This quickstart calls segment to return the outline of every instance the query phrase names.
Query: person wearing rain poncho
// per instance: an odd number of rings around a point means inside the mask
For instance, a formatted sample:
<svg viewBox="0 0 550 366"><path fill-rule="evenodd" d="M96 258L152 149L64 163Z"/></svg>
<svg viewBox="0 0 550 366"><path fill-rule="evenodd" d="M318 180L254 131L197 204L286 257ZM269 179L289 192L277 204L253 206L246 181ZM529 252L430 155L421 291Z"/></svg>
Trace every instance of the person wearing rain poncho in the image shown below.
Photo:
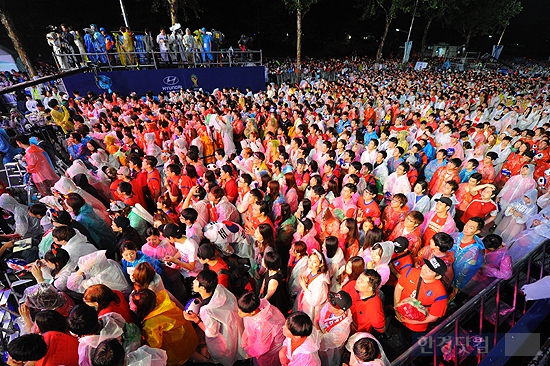
<svg viewBox="0 0 550 366"><path fill-rule="evenodd" d="M309 256L307 268L302 274L299 279L301 290L295 301L293 311L302 311L314 319L317 314L326 302L330 284L330 280L327 263L324 255L317 250L313 250Z"/></svg>
<svg viewBox="0 0 550 366"><path fill-rule="evenodd" d="M18 202L11 196L7 193L0 194L0 207L6 211L10 212L12 214L15 221L15 234L19 235L23 238L38 238L43 234L43 230L40 224L40 219L33 217L28 214L28 207Z"/></svg>
<svg viewBox="0 0 550 366"><path fill-rule="evenodd" d="M346 345L346 349L350 354L350 359L349 366L371 365L374 366L390 366L391 364L384 351L382 346L378 340L374 336L369 333L365 332L358 332L351 336L348 340ZM357 342L364 338L368 338L374 341L377 345L381 355L372 361L360 361L356 356L354 350L354 346Z"/></svg>
<svg viewBox="0 0 550 366"><path fill-rule="evenodd" d="M118 168L119 164L126 165L127 163L125 154L121 151L120 147L117 143L117 137L113 135L109 134L104 137L105 149L118 163L118 166L112 165Z"/></svg>
<svg viewBox="0 0 550 366"><path fill-rule="evenodd" d="M86 33L84 39L87 49L89 53L98 53L102 55L89 55L90 59L94 62L100 61L103 63L107 63L106 50L106 45L104 36L100 33L99 29L96 24L91 24L89 28L85 28L84 30Z"/></svg>
<svg viewBox="0 0 550 366"><path fill-rule="evenodd" d="M285 338L282 333L282 328L285 323L285 319L281 312L264 299L260 299L255 293L246 293L238 299L239 312L239 316L243 318L244 330L242 337L242 346L248 356L253 357L253 364L259 366L271 366L280 365L279 358L279 352Z"/></svg>
<svg viewBox="0 0 550 366"><path fill-rule="evenodd" d="M0 151L3 155L3 162L4 164L13 162L16 155L22 153L24 149L18 148L14 148L10 143L10 138L4 128L0 128Z"/></svg>
<svg viewBox="0 0 550 366"><path fill-rule="evenodd" d="M531 189L525 193L522 197L518 198L511 202L508 206L502 208L505 210L504 217L493 233L501 236L504 242L508 242L521 232L526 228L526 222L537 213L538 209L537 204L537 199L538 191L535 189Z"/></svg>
<svg viewBox="0 0 550 366"><path fill-rule="evenodd" d="M390 276L391 271L389 265L391 258L394 252L394 246L393 242L387 241L374 244L370 252L371 260L366 263L366 268L376 270L381 277L381 281L380 286L383 286L388 280Z"/></svg>
<svg viewBox="0 0 550 366"><path fill-rule="evenodd" d="M550 206L545 206L538 214L531 216L531 218L526 221L526 229L508 242L505 242L508 248L508 252L512 258L512 262L514 264L524 257L534 249L545 241L550 239Z"/></svg>
<svg viewBox="0 0 550 366"><path fill-rule="evenodd" d="M65 202L68 207L67 209L71 214L75 220L82 224L89 232L95 244L96 244L102 249L106 249L109 257L113 256L115 248L114 244L115 238L114 234L110 227L95 213L91 205L86 202L83 197L76 193L69 193L66 198Z"/></svg>
<svg viewBox="0 0 550 366"><path fill-rule="evenodd" d="M307 314L300 312L293 312L287 319L282 331L285 338L283 345L279 354L280 364L287 366L321 366L321 361L318 354L320 344L320 332L313 326L312 321Z"/></svg>
<svg viewBox="0 0 550 366"><path fill-rule="evenodd" d="M66 317L74 306L74 301L65 293L57 290L53 285L47 282L42 282L25 289L23 296L23 302L20 307L21 318L15 321L20 324L21 334L24 334L32 332L34 323L30 315L30 309L33 309L37 311L48 310L52 310L56 311L64 317Z"/></svg>
<svg viewBox="0 0 550 366"><path fill-rule="evenodd" d="M79 270L69 276L67 283L67 287L72 291L80 293L84 293L89 286L96 284L103 284L114 290L120 291L124 294L130 294L131 288L119 264L112 260L108 259L105 255L105 250L100 251L94 252L79 258L78 263Z"/></svg>
<svg viewBox="0 0 550 366"><path fill-rule="evenodd" d="M465 225L461 233L457 233L452 235L454 239L454 246L449 252L453 254L455 259L453 263L454 278L452 284L455 289L461 290L472 278L482 266L485 248L481 238L477 236L485 225L484 220L478 217L472 217Z"/></svg>
<svg viewBox="0 0 550 366"><path fill-rule="evenodd" d="M53 227L46 232L38 246L40 258L44 258L45 253L49 251L54 243L54 238L53 233L56 232L55 244L65 246L64 248L69 254L72 262L76 265L79 257L96 251L97 247L91 243L92 239L88 231L79 223L73 220L67 211L56 211L50 213ZM63 229L55 231L59 227L68 227L74 231Z"/></svg>
<svg viewBox="0 0 550 366"><path fill-rule="evenodd" d="M171 301L167 292L163 290L156 294L152 291L148 289L143 289L132 294L132 307L141 323L143 336L145 341L150 347L162 349L166 351L168 357L167 366L178 366L184 364L194 354L199 341L197 335L190 322L184 319L182 312L175 303Z"/></svg>
<svg viewBox="0 0 550 366"><path fill-rule="evenodd" d="M199 294L201 299L202 304L198 314L191 311L185 312L183 314L186 320L195 322L204 332L207 349L210 358L209 363L219 363L225 366L231 366L238 360L242 360L247 358L245 351L241 348L242 334L244 329L243 322L238 313L237 301L234 295L221 285L218 285L218 275L214 272L210 270L204 270L199 273L197 277L193 282L193 291Z"/></svg>
<svg viewBox="0 0 550 366"><path fill-rule="evenodd" d="M111 225L111 220L109 216L106 211L106 208L102 202L98 199L90 194L79 187L70 179L65 177L61 177L57 183L53 186L52 191L55 196L59 197L59 194L63 195L67 195L71 193L75 193L80 195L87 203L91 205L95 213L104 221L108 224Z"/></svg>
<svg viewBox="0 0 550 366"><path fill-rule="evenodd" d="M235 144L233 140L233 130L232 123L233 117L230 115L220 117L218 113L208 115L206 119L206 123L211 126L217 131L221 134L223 142L223 146L225 153L228 158L232 154L236 152L236 148Z"/></svg>
<svg viewBox="0 0 550 366"><path fill-rule="evenodd" d="M88 193L97 199L103 204L105 208L109 207L109 199L103 196L89 183L87 175L83 174L76 174L72 179L75 184L80 188Z"/></svg>
<svg viewBox="0 0 550 366"><path fill-rule="evenodd" d="M154 132L144 133L145 146L144 151L146 155L153 156L158 160L156 161L161 161L162 159L161 158L162 150L155 142L155 134Z"/></svg>
<svg viewBox="0 0 550 366"><path fill-rule="evenodd" d="M508 180L497 196L496 201L500 206L501 210L495 222L498 225L503 218L506 208L508 204L521 197L528 191L537 187L537 184L533 176L535 168L533 164L527 164L522 167L519 174L512 177Z"/></svg>
<svg viewBox="0 0 550 366"><path fill-rule="evenodd" d="M495 234L489 234L482 239L486 250L482 267L471 280L461 291L472 296L477 294L492 283L496 278L506 280L511 279L512 273L512 261L507 249L503 243L502 238Z"/></svg>
<svg viewBox="0 0 550 366"><path fill-rule="evenodd" d="M346 263L343 250L339 246L338 238L334 236L330 236L325 239L323 247L323 252L327 262L328 272L332 285L336 282L335 274L336 275L340 267L344 266Z"/></svg>
<svg viewBox="0 0 550 366"><path fill-rule="evenodd" d="M52 167L43 149L42 149L36 145L30 144L29 136L20 135L15 137L15 140L19 148L25 149L25 153L24 160L26 164L26 171L30 174L34 184L42 196L49 195L49 190L59 178Z"/></svg>
<svg viewBox="0 0 550 366"><path fill-rule="evenodd" d="M91 154L88 161L91 165L96 168L96 172L91 172L95 179L106 185L110 185L111 181L107 176L105 172L106 168L113 167L117 169L120 167L120 163L115 159L113 155L109 155L104 151L100 150Z"/></svg>
<svg viewBox="0 0 550 366"><path fill-rule="evenodd" d="M71 333L77 336L79 341L78 353L80 366L92 366L92 360L91 359L95 349L104 341L110 339L115 339L120 340L124 348L125 353L127 354L136 350L140 347L141 335L138 327L131 323L127 323L119 313L111 312L99 317L97 311L92 307L85 304L81 304L74 307L67 318L67 327Z"/></svg>
<svg viewBox="0 0 550 366"><path fill-rule="evenodd" d="M67 170L65 175L72 179L77 175L82 174L86 175L88 181L90 185L92 185L96 189L99 194L108 199L110 196L110 188L108 184L100 181L95 178L90 172L82 160L76 158L71 166Z"/></svg>

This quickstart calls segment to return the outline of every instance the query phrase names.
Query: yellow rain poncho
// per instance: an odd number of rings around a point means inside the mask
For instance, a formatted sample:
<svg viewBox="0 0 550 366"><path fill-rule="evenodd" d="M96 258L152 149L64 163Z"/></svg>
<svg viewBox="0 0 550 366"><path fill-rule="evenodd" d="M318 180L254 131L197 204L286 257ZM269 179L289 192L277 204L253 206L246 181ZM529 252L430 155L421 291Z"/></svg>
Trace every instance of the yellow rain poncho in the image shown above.
<svg viewBox="0 0 550 366"><path fill-rule="evenodd" d="M146 341L150 347L162 349L166 351L168 358L167 365L183 365L195 351L198 344L198 337L190 322L184 319L182 311L170 300L167 292L163 290L156 294L157 306L144 318L142 331Z"/></svg>

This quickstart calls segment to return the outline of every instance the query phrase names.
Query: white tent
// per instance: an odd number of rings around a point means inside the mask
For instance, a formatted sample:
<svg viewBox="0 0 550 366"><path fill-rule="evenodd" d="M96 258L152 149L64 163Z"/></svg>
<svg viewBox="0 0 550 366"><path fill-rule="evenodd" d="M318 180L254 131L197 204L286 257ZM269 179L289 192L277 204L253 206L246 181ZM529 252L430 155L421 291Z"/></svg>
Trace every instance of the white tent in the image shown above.
<svg viewBox="0 0 550 366"><path fill-rule="evenodd" d="M16 52L7 48L0 46L0 71L10 71L13 70L11 69L18 70L14 57L16 54Z"/></svg>

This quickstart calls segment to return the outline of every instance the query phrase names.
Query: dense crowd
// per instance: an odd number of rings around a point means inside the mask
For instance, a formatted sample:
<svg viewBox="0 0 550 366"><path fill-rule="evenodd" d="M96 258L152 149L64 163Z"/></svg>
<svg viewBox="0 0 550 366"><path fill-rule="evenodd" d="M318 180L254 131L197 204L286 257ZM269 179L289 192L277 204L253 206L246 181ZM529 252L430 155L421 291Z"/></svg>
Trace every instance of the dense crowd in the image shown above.
<svg viewBox="0 0 550 366"><path fill-rule="evenodd" d="M65 133L70 165L66 172L57 171L59 155L41 135L26 135L0 128L0 148L6 164L23 153L22 162L42 198L28 207L16 201L6 190L0 197L0 208L12 214L15 225L0 217L4 243L0 248L3 257L24 259L38 284L27 289L20 309L23 334L8 346L11 363L33 361L40 365L123 365L149 356L153 365L180 365L188 361L230 364L251 358L257 365L390 365L383 346L396 337L409 346L414 333L423 333L445 316L450 300L476 293L496 278L509 279L513 264L549 236L550 133L548 87L547 80L480 70L458 73L398 69L394 63L380 64L357 59L310 63L311 69L328 67L341 75L334 83L314 76L295 85L268 85L264 92L229 89L136 95L49 92L48 100L32 103L38 114ZM31 246L19 251L13 239L31 239ZM396 353L387 347L388 357Z"/></svg>

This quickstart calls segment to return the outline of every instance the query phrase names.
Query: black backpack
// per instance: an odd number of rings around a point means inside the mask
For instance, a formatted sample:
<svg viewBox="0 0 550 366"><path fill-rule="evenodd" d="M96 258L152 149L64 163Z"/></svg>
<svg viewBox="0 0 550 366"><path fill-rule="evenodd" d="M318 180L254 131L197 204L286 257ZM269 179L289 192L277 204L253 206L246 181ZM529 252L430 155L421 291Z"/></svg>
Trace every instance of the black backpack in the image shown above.
<svg viewBox="0 0 550 366"><path fill-rule="evenodd" d="M246 292L253 292L254 288L254 282L253 278L249 275L249 268L247 265L239 263L237 259L230 258L224 261L228 266L229 269L222 269L216 274L225 274L229 276L229 290L238 298Z"/></svg>
<svg viewBox="0 0 550 366"><path fill-rule="evenodd" d="M225 40L225 36L222 32L218 31L213 31L212 33L212 37L214 41L221 45L224 44Z"/></svg>

